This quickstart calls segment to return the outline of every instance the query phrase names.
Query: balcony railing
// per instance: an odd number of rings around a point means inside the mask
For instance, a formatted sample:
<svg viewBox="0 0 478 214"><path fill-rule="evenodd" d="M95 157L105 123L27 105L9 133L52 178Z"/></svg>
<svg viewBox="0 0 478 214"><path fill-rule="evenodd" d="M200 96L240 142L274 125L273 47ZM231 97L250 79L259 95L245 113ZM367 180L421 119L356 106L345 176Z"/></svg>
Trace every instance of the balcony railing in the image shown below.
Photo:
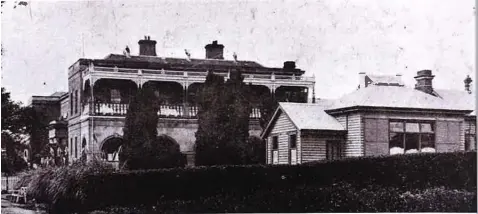
<svg viewBox="0 0 478 214"><path fill-rule="evenodd" d="M159 117L164 118L196 118L198 111L198 106L188 106L186 107L182 105L160 105L157 113ZM117 103L95 103L91 115L102 116L125 116L127 112L129 104ZM261 113L259 108L253 108L250 114L250 118L254 119L261 118ZM84 114L87 114L87 109L89 109L89 105L86 104Z"/></svg>
<svg viewBox="0 0 478 214"><path fill-rule="evenodd" d="M172 77L206 77L207 73L206 72L186 71L157 70L149 69L131 69L123 68L99 67L95 66L91 71L85 70L85 72L96 72L94 71L103 72L111 72L135 74L153 74ZM282 80L303 81L315 81L314 77L301 76L287 75L263 74L242 74L247 79L253 79L276 80ZM218 75L226 77L228 76L228 72L217 72Z"/></svg>

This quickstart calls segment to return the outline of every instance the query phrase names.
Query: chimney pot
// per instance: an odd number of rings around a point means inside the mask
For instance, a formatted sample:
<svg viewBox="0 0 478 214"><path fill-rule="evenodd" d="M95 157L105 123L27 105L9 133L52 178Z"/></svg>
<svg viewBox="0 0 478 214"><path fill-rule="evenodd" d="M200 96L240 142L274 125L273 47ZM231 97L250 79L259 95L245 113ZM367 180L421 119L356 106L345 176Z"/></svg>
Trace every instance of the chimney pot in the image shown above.
<svg viewBox="0 0 478 214"><path fill-rule="evenodd" d="M145 36L144 40L139 40L138 45L139 43L139 55L148 56L157 56L156 51L156 43L158 43L154 40L152 40L151 41L150 36Z"/></svg>

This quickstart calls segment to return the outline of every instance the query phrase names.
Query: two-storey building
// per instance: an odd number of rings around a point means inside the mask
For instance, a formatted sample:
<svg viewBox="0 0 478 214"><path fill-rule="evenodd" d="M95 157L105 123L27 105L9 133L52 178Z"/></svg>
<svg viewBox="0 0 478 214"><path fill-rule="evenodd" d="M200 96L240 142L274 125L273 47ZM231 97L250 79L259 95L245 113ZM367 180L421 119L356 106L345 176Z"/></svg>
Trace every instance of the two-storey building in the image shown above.
<svg viewBox="0 0 478 214"><path fill-rule="evenodd" d="M194 154L195 133L198 127L196 114L198 110L196 96L198 90L204 82L208 71L228 78L232 71L241 71L244 76L244 82L251 85L255 98L252 102L253 108L251 114L250 135L259 136L262 130L258 122L260 116L259 103L263 96L273 96L280 102L299 102L306 103L310 94L314 89L315 81L313 77L305 77L303 70L296 68L295 63L290 61L285 62L283 67L275 68L266 67L254 61L231 60L224 59L224 46L215 41L205 46L205 59L159 57L156 53L156 42L147 37L139 41L139 55L132 55L127 52L123 54L110 54L102 59L89 59L81 58L68 68L68 95L69 99L68 114L68 145L70 162L80 158L82 154L90 158L94 156L113 162L118 162L118 152L122 142L123 129L125 117L131 97L139 87L148 87L154 90L156 97L151 99L160 99L162 103L158 112L160 119L158 125L158 133L178 143L182 152L189 154ZM191 165L194 156L190 155L188 161Z"/></svg>

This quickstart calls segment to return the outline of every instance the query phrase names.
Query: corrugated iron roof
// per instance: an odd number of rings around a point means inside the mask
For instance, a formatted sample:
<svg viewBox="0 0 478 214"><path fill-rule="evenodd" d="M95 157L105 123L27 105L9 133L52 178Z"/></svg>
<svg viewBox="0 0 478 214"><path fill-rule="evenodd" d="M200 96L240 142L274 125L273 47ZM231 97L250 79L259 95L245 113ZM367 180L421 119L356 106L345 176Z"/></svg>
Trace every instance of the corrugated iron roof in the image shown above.
<svg viewBox="0 0 478 214"><path fill-rule="evenodd" d="M312 103L296 103L282 102L278 104L282 110L286 113L299 130L334 130L341 131L345 129L335 118L327 114L324 110L324 105L328 105L326 102Z"/></svg>

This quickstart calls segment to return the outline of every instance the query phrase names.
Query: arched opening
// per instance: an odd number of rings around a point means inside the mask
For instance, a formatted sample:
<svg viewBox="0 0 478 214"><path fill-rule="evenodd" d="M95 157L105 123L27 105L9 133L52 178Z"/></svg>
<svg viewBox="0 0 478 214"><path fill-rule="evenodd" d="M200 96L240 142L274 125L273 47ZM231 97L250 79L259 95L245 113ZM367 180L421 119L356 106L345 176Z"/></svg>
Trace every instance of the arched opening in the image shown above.
<svg viewBox="0 0 478 214"><path fill-rule="evenodd" d="M130 102L131 97L135 95L138 87L135 82L131 80L111 79L101 79L95 82L93 88L94 92L95 103L122 103L126 104Z"/></svg>
<svg viewBox="0 0 478 214"><path fill-rule="evenodd" d="M150 88L154 93L156 97L160 101L161 105L181 105L183 102L184 93L183 86L179 83L175 82L157 81L149 81L143 84L144 89L145 88Z"/></svg>
<svg viewBox="0 0 478 214"><path fill-rule="evenodd" d="M120 147L121 147L123 143L123 139L120 137L111 137L107 139L104 142L101 147L102 156L105 161L112 162L118 162L119 160L119 155Z"/></svg>
<svg viewBox="0 0 478 214"><path fill-rule="evenodd" d="M143 88L147 88L151 90L154 94L159 103L158 112L159 117L181 117L185 115L184 104L183 106L184 100L184 92L183 87L180 83L174 82L153 81L149 81L143 84Z"/></svg>
<svg viewBox="0 0 478 214"><path fill-rule="evenodd" d="M275 93L275 97L278 102L292 102L303 103L307 103L308 95L307 87L291 86L281 86L276 89Z"/></svg>
<svg viewBox="0 0 478 214"><path fill-rule="evenodd" d="M199 93L201 88L203 84L204 83L194 83L190 85L189 86L187 90L188 92L187 98L190 105L195 106L197 105Z"/></svg>

